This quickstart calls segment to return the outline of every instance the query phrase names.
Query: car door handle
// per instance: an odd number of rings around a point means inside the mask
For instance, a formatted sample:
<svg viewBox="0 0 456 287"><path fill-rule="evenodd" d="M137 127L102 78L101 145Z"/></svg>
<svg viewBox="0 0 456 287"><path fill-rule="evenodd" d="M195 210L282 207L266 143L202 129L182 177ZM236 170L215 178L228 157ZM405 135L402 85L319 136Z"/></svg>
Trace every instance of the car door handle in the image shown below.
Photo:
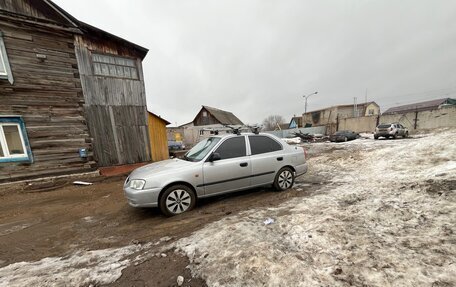
<svg viewBox="0 0 456 287"><path fill-rule="evenodd" d="M242 167L244 167L248 166L248 163L246 162L242 163L240 163L241 168Z"/></svg>
<svg viewBox="0 0 456 287"><path fill-rule="evenodd" d="M278 156L277 161L282 161L283 159L283 157L279 157Z"/></svg>

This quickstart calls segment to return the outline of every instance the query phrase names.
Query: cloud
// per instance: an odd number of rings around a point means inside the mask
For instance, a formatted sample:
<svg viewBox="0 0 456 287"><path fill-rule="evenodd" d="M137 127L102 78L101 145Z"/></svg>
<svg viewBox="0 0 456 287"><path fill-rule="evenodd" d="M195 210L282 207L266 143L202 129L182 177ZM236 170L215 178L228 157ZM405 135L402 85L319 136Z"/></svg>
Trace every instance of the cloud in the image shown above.
<svg viewBox="0 0 456 287"><path fill-rule="evenodd" d="M364 101L367 88L367 99L376 101L384 109L397 104L456 95L456 54L454 50L456 43L456 2L450 1L301 1L220 0L162 1L135 1L135 5L126 5L124 1L82 1L55 0L60 5L77 18L151 49L144 62L148 108L174 123L181 124L192 120L202 104L233 111L243 122L258 123L271 114L280 114L287 118L304 111L303 95L318 90L319 94L308 99L308 110L316 109L331 105L351 103L356 96L359 102Z"/></svg>

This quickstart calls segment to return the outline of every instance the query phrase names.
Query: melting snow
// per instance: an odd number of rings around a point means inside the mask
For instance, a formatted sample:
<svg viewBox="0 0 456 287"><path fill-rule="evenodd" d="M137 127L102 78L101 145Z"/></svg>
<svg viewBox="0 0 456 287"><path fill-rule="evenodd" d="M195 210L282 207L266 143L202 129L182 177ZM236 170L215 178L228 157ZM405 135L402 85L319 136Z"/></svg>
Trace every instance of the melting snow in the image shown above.
<svg viewBox="0 0 456 287"><path fill-rule="evenodd" d="M450 130L416 139L382 141L358 140L337 145L340 149L313 158L309 161L311 172L326 175L332 182L317 193L308 197L296 198L275 208L264 210L249 210L237 216L232 216L211 224L187 238L179 240L174 246L190 257L192 273L206 279L209 286L345 286L349 285L392 286L456 286L456 203L455 188L456 166L456 131ZM327 143L313 144L311 148L330 151L336 145ZM264 218L275 218L275 224L263 225Z"/></svg>

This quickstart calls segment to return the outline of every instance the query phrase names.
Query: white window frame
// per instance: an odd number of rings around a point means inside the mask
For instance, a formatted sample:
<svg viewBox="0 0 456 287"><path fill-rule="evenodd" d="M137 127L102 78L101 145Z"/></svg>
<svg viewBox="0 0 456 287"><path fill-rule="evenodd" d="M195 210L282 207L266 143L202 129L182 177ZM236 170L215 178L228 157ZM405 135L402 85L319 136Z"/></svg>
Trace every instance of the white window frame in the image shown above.
<svg viewBox="0 0 456 287"><path fill-rule="evenodd" d="M12 85L14 82L14 80L9 62L7 53L3 38L3 34L0 30L0 63L4 68L5 72L1 73L0 74L0 79L7 79Z"/></svg>
<svg viewBox="0 0 456 287"><path fill-rule="evenodd" d="M136 80L140 80L139 70L136 60L137 59L112 54L108 54L93 52L91 55L92 66L93 70L93 74L97 76L109 77L123 79ZM111 68L113 67L117 70L118 67L122 68L135 69L136 77L131 76L131 70L130 72L130 76L123 76L115 75L111 74ZM134 65L128 65L115 63L111 63L95 60L97 56L103 57L107 57L112 58L114 62L118 59L132 61ZM95 65L100 65L100 70L102 65L106 65L108 68L108 74L101 72L97 72Z"/></svg>
<svg viewBox="0 0 456 287"><path fill-rule="evenodd" d="M23 158L27 158L28 160L27 148L25 144L24 137L22 133L21 125L17 123L13 123L3 122L5 123L0 123L0 142L4 156L0 156L0 159L8 159ZM16 154L12 155L10 154L3 127L5 126L16 126L18 130L20 136L22 147L22 148L24 152L23 154Z"/></svg>

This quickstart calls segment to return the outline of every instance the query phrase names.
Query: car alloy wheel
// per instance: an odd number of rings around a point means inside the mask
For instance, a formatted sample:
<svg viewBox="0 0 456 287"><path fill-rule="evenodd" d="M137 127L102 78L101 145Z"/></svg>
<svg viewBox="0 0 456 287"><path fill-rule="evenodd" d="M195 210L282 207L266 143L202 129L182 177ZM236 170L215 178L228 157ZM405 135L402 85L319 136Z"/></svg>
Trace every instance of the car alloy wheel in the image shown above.
<svg viewBox="0 0 456 287"><path fill-rule="evenodd" d="M193 191L188 187L184 185L177 185L169 188L165 191L161 197L160 202L160 208L163 213L167 216L171 216L179 214L190 210L194 207L196 199Z"/></svg>
<svg viewBox="0 0 456 287"><path fill-rule="evenodd" d="M294 182L294 175L291 169L287 167L285 167L280 170L277 175L275 180L274 185L277 190L284 190L288 189L292 187Z"/></svg>

